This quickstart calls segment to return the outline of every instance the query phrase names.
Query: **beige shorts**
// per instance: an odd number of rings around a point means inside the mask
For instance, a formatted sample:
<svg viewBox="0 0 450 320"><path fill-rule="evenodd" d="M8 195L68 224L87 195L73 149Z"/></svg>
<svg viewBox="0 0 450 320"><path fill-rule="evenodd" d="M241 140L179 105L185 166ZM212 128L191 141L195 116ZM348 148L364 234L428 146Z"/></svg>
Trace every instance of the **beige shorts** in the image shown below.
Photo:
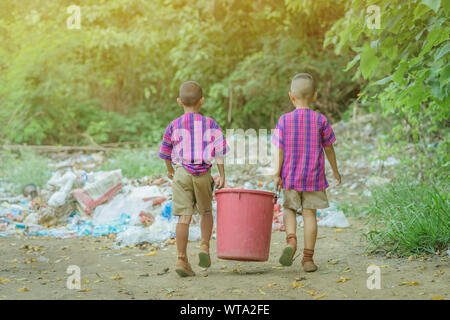
<svg viewBox="0 0 450 320"><path fill-rule="evenodd" d="M308 209L323 209L329 207L327 196L325 190L319 191L299 191L291 189L287 190L283 189L283 194L284 202L283 207L291 210L296 211L303 208Z"/></svg>
<svg viewBox="0 0 450 320"><path fill-rule="evenodd" d="M184 168L180 166L176 166L175 172L172 184L172 189L173 193L172 198L173 207L172 214L176 216L192 215L198 212L199 214L210 213L212 212L212 205L214 181L209 171L202 175L198 176L193 175Z"/></svg>

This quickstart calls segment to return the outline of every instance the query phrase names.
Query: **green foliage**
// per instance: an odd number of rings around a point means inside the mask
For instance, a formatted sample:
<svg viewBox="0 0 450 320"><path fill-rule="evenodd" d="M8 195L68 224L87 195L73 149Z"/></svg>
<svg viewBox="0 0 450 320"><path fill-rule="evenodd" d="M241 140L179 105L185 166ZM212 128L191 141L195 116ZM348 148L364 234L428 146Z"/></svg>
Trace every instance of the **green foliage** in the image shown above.
<svg viewBox="0 0 450 320"><path fill-rule="evenodd" d="M48 158L43 157L31 151L23 151L19 153L7 152L0 152L0 160L2 164L0 167L0 177L11 183L13 188L11 191L15 194L21 193L24 186L28 184L32 183L42 188L49 179L50 177L50 171L48 167L49 162Z"/></svg>
<svg viewBox="0 0 450 320"><path fill-rule="evenodd" d="M324 35L334 22L344 14L342 2L303 1L302 5L290 0L202 0L196 1L174 0L112 0L108 1L88 0L82 1L62 0L38 1L0 1L0 141L5 142L39 144L87 144L93 140L98 144L108 142L159 142L166 124L181 114L182 110L176 103L179 85L185 81L195 79L203 85L206 101L203 112L216 118L222 127L272 127L279 115L290 108L287 92L290 80L296 72L310 71L318 79L320 96L316 107L331 118L338 118L345 109L349 98L354 97L359 85L338 71L348 62L348 55L335 55L331 49L322 49ZM70 16L66 9L71 5L81 5L81 29L68 29L66 21ZM231 85L233 92L231 121L228 123L229 89Z"/></svg>
<svg viewBox="0 0 450 320"><path fill-rule="evenodd" d="M372 104L378 102L385 118L394 123L389 141L398 143L392 152L401 152L407 143L414 143L420 146L445 139L449 134L448 127L450 116L450 105L448 80L450 73L448 61L450 25L448 17L450 10L449 1L431 0L416 1L386 0L371 1L353 0L347 2L345 17L337 21L328 33L325 45L333 45L337 53L353 52L355 59L348 64L347 70L354 70L354 79L365 78L368 83L360 97L360 102ZM378 5L381 12L381 29L369 29L367 21L372 18L366 9L370 5ZM358 68L353 67L359 62Z"/></svg>
<svg viewBox="0 0 450 320"><path fill-rule="evenodd" d="M366 235L369 242L368 251L377 252L393 253L403 256L412 254L429 253L435 254L437 250L446 250L450 242L450 195L448 187L444 188L422 184L407 178L373 190L373 199L365 209L368 213L369 220L367 222L371 229Z"/></svg>
<svg viewBox="0 0 450 320"><path fill-rule="evenodd" d="M167 171L163 161L159 159L156 152L152 151L148 151L133 149L135 150L126 150L118 152L110 157L108 161L100 168L100 170L107 171L121 169L124 177L131 178L140 178L144 176L148 176L154 174L165 174Z"/></svg>

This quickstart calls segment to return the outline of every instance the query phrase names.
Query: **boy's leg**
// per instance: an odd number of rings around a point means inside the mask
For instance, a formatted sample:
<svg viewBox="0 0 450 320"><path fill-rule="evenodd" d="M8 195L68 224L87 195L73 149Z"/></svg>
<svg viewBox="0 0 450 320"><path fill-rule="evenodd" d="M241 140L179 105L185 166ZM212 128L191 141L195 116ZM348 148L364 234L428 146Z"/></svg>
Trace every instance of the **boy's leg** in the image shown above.
<svg viewBox="0 0 450 320"><path fill-rule="evenodd" d="M178 256L178 258L175 271L182 277L190 276L194 276L195 274L190 265L188 261L187 254L187 248L189 232L189 225L191 220L191 216L180 216L178 222L176 226L176 241Z"/></svg>
<svg viewBox="0 0 450 320"><path fill-rule="evenodd" d="M309 209L303 208L302 213L304 224L304 249L302 263L304 271L309 272L317 271L317 267L314 263L313 258L315 245L317 234L317 230L316 209Z"/></svg>
<svg viewBox="0 0 450 320"><path fill-rule="evenodd" d="M211 261L209 253L209 247L213 226L212 206L214 181L211 175L210 170L207 173L193 178L194 192L198 211L201 216L201 223L200 221L202 238L199 255L199 266L203 268L207 268L211 266Z"/></svg>
<svg viewBox="0 0 450 320"><path fill-rule="evenodd" d="M202 239L200 247L199 260L199 266L205 268L210 267L211 263L209 252L210 239L212 234L213 224L214 223L212 213L206 213L201 216L201 233Z"/></svg>
<svg viewBox="0 0 450 320"><path fill-rule="evenodd" d="M280 263L285 266L289 266L292 265L294 255L297 249L297 243L296 230L297 226L296 215L296 209L301 207L301 200L299 192L295 190L289 190L283 189L283 195L284 201L283 205L284 209L283 213L283 221L285 226L286 234L286 238L287 246L285 247L279 260Z"/></svg>
<svg viewBox="0 0 450 320"><path fill-rule="evenodd" d="M284 208L283 221L285 226L286 234L286 239L287 245L283 251L281 256L279 260L280 264L285 265L283 266L288 266L292 265L293 261L293 257L296 251L297 247L297 241L296 232L297 224L296 217L296 213L293 209Z"/></svg>
<svg viewBox="0 0 450 320"><path fill-rule="evenodd" d="M303 206L302 214L304 222L304 249L302 263L304 271L309 272L317 271L317 267L314 263L313 258L315 246L317 235L317 226L316 213L317 209L320 209L329 207L326 191L324 190L320 191L302 192L302 202Z"/></svg>
<svg viewBox="0 0 450 320"><path fill-rule="evenodd" d="M195 275L188 261L187 254L187 249L189 230L189 225L191 221L191 216L194 212L194 206L195 202L191 176L191 174L181 167L176 167L176 169L172 184L173 198L172 196L173 210L172 214L180 217L176 226L176 240L178 255L175 271L182 277Z"/></svg>
<svg viewBox="0 0 450 320"><path fill-rule="evenodd" d="M187 256L187 247L189 232L189 227L191 219L191 216L180 216L178 222L176 226L176 242L177 246L178 258L183 260L188 261Z"/></svg>

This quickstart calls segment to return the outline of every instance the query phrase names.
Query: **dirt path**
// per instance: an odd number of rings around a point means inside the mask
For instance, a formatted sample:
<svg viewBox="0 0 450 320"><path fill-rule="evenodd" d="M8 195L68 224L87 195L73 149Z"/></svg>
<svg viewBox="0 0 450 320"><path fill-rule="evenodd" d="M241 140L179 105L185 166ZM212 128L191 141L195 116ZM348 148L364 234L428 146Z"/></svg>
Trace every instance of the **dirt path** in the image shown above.
<svg viewBox="0 0 450 320"><path fill-rule="evenodd" d="M425 260L389 259L378 256L368 256L364 254L364 244L358 235L364 220L350 217L351 227L338 232L333 228L319 227L316 261L320 269L314 273L306 273L300 270L300 257L295 261L292 267L284 268L279 265L278 256L284 244L284 232L273 232L269 262L262 263L249 263L220 260L213 254L213 266L207 271L198 268L196 252L200 242L189 243L190 259L197 274L196 278L180 279L173 270L177 248L173 245L158 249L155 255L148 255L150 248L113 249L113 240L106 238L36 239L0 238L0 299L268 299L313 299L326 294L322 299L430 299L435 296L450 297L450 272L448 257L440 256L429 257ZM75 264L81 268L81 290L69 290L66 286L68 275L67 267ZM381 271L381 289L368 290L366 283L368 278L367 267L372 264L379 266ZM296 278L301 287L292 288L292 284ZM215 241L212 241L212 252L215 252ZM342 282L336 282L341 278L350 278Z"/></svg>

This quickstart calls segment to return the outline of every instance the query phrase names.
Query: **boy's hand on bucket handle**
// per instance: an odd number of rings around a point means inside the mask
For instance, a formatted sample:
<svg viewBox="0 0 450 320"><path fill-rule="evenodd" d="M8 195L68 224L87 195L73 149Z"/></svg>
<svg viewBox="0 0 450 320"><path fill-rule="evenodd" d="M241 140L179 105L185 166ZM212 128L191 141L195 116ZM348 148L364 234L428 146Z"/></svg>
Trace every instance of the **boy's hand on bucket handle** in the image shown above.
<svg viewBox="0 0 450 320"><path fill-rule="evenodd" d="M222 189L225 185L225 177L221 176L220 176L218 184L216 185L216 189Z"/></svg>
<svg viewBox="0 0 450 320"><path fill-rule="evenodd" d="M224 167L223 158L220 158L216 159L219 172L220 176L218 185L216 185L216 189L222 189L225 185L225 171Z"/></svg>
<svg viewBox="0 0 450 320"><path fill-rule="evenodd" d="M280 176L279 175L275 175L274 178L274 185L277 192L281 191L282 185L282 180Z"/></svg>

